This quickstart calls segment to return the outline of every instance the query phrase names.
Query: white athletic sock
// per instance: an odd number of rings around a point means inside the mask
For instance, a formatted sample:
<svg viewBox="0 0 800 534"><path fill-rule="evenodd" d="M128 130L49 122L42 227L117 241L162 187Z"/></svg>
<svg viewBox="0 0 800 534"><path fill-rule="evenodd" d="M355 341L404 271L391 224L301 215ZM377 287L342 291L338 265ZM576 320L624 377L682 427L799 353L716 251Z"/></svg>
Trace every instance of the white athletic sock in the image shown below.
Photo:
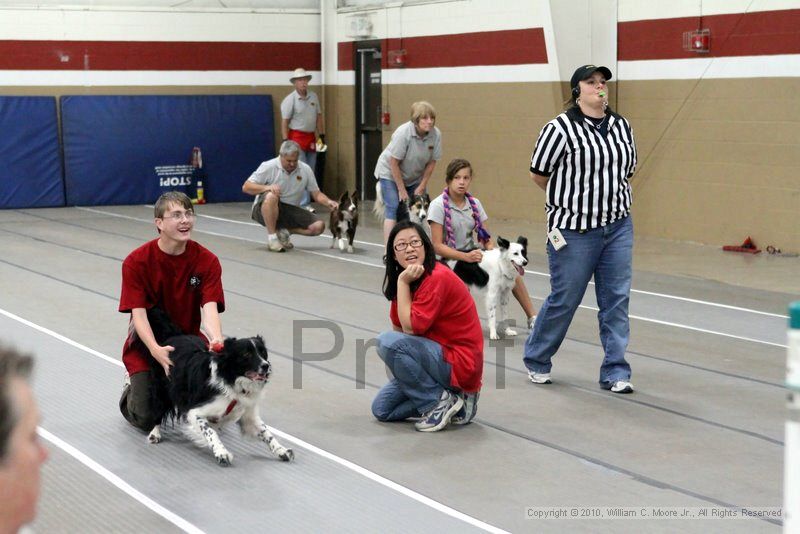
<svg viewBox="0 0 800 534"><path fill-rule="evenodd" d="M277 234L268 234L268 240L272 241L277 239Z"/></svg>

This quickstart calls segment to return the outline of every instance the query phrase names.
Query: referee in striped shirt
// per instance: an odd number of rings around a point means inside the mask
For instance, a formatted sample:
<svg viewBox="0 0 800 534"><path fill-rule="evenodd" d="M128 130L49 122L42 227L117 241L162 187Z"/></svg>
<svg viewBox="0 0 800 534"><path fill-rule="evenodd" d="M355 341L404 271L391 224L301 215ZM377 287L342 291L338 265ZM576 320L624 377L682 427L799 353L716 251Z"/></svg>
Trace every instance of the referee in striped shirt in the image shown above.
<svg viewBox="0 0 800 534"><path fill-rule="evenodd" d="M632 270L633 227L630 215L631 191L629 181L636 166L636 151L632 130L627 120L608 108L606 83L613 75L607 67L584 64L572 75L570 107L545 125L539 135L531 160L531 178L545 191L548 238L547 249L551 279L551 291L540 310L534 327L525 344L524 359L531 382L538 384L551 384L551 360L561 344L592 276L595 280L600 336L605 355L599 374L600 386L615 393L632 393L631 368L624 358L630 335L628 309Z"/></svg>

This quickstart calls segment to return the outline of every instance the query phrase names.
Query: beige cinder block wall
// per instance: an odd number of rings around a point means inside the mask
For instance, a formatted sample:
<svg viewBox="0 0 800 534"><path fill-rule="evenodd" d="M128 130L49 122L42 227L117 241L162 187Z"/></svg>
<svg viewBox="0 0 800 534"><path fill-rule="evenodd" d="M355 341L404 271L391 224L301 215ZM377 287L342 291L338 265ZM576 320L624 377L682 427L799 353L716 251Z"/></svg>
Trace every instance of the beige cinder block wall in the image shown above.
<svg viewBox="0 0 800 534"><path fill-rule="evenodd" d="M736 79L620 81L619 111L632 122L639 151L639 167L633 181L635 219L638 234L710 244L737 244L750 235L761 248L771 244L785 251L800 251L800 123L800 78L752 78Z"/></svg>
<svg viewBox="0 0 800 534"><path fill-rule="evenodd" d="M431 196L439 195L444 186L445 169L449 161L457 157L469 159L473 166L476 178L470 189L482 202L490 217L496 219L520 219L530 221L544 221L544 194L529 178L530 155L541 127L560 112L564 96L561 83L555 82L535 83L490 83L389 85L384 88L384 101L389 103L392 113L392 123L384 132L384 146L389 142L392 132L401 124L409 119L410 105L415 101L428 100L437 110L437 127L442 131L443 157L437 165L429 186Z"/></svg>
<svg viewBox="0 0 800 534"><path fill-rule="evenodd" d="M328 145L326 156L325 175L323 181L324 192L334 198L346 190L351 190L356 182L355 137L355 87L347 85L326 85L323 107L326 124L326 141Z"/></svg>

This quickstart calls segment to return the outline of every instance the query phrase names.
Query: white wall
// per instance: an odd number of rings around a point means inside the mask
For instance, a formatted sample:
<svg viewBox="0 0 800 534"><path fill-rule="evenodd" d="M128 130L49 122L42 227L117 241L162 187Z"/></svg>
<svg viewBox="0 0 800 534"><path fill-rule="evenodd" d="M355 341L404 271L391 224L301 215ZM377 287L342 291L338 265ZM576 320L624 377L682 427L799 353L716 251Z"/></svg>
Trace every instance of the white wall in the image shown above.
<svg viewBox="0 0 800 534"><path fill-rule="evenodd" d="M96 41L241 42L246 43L275 42L279 43L320 42L320 17L318 11L277 9L248 12L239 10L211 11L181 11L135 7L78 9L73 7L44 7L36 9L0 7L0 40L79 41ZM0 84L8 86L67 85L95 86L100 85L123 86L150 85L283 85L287 83L287 70L208 71L190 70L181 71L83 70L27 70L0 70Z"/></svg>
<svg viewBox="0 0 800 534"><path fill-rule="evenodd" d="M182 11L197 9L211 9L219 11L242 9L270 9L274 8L311 9L318 9L319 0L187 0L181 1L177 0L2 0L2 5L6 7L42 7L46 8L59 7L79 7L85 9L101 9L111 7L136 8L158 8Z"/></svg>
<svg viewBox="0 0 800 534"><path fill-rule="evenodd" d="M383 81L390 84L461 83L537 81L550 81L560 79L554 59L555 51L552 37L549 0L451 0L408 4L397 1L386 7L372 3L368 6L339 9L336 16L335 35L325 36L328 50L338 42L360 40L387 39L535 28L544 28L549 63L524 65L433 68L419 69L390 69L385 71ZM355 37L350 33L350 23L355 18L366 20L372 30L369 36ZM346 85L353 84L353 72L335 72L331 69L326 77L328 83Z"/></svg>
<svg viewBox="0 0 800 534"><path fill-rule="evenodd" d="M619 0L619 22L630 21L669 18L691 17L707 15L729 14L749 12L794 9L800 8L800 2L796 0L683 0L657 1L626 0Z"/></svg>

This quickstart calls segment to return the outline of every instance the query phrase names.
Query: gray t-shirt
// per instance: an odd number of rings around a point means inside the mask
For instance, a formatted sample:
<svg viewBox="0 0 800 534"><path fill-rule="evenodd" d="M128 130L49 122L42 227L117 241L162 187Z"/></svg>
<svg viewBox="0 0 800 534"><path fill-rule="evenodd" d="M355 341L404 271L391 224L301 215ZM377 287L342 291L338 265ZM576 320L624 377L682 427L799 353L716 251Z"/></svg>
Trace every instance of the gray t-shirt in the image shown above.
<svg viewBox="0 0 800 534"><path fill-rule="evenodd" d="M428 163L432 161L438 161L441 157L441 134L438 128L434 127L426 136L421 138L417 134L415 125L409 121L398 127L392 135L391 140L378 159L374 174L377 179L393 180L390 164L390 156L400 161L400 168L403 180L407 187L415 185L421 181L423 172Z"/></svg>
<svg viewBox="0 0 800 534"><path fill-rule="evenodd" d="M469 201L465 199L465 205L459 208L451 199L450 204L451 218L451 222L455 239L455 249L477 248L474 238L475 222ZM445 226L445 216L443 200L443 196L439 195L431 201L428 211L428 220ZM477 206L481 222L487 221L488 217L478 199L473 197ZM446 229L443 228L443 236L446 244Z"/></svg>
<svg viewBox="0 0 800 534"><path fill-rule="evenodd" d="M289 119L288 127L293 130L298 130L304 132L314 132L316 129L317 119L317 115L322 113L321 107L317 95L312 91L308 91L305 98L301 97L297 91L295 90L284 98L281 104L281 115L283 119Z"/></svg>
<svg viewBox="0 0 800 534"><path fill-rule="evenodd" d="M314 192L319 190L314 174L309 165L298 160L298 166L291 174L286 172L280 164L280 157L276 157L270 160L262 162L255 172L249 177L248 181L263 185L279 184L280 188L280 201L284 203L299 206L304 191ZM254 205L260 200L261 195L257 195L254 201Z"/></svg>

